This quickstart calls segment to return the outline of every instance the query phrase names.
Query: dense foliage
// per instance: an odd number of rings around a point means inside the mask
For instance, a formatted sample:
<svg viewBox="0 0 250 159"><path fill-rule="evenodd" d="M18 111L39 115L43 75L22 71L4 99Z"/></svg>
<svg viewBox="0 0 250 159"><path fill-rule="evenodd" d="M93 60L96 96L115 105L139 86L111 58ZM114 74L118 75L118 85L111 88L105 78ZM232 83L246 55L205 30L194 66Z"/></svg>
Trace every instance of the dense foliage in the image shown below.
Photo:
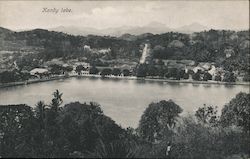
<svg viewBox="0 0 250 159"><path fill-rule="evenodd" d="M1 40L3 41L0 45L0 50L10 50L17 51L24 50L36 53L38 53L37 59L49 59L61 57L66 58L86 57L89 63L97 63L99 58L110 59L128 58L129 59L138 59L141 55L142 44L146 43L150 43L152 50L153 58L164 59L174 59L178 60L187 59L193 60L197 62L215 62L218 66L222 66L226 70L230 70L249 71L249 30L244 31L216 30L212 30L189 34L184 34L172 32L157 35L149 34L145 34L139 35L131 40L127 40L117 37L103 36L98 36L90 35L86 37L82 36L75 36L57 32L39 29L28 31L18 32L6 31L2 28L0 30ZM91 53L83 48L86 44L92 48L100 49L104 48L106 49L110 48L110 53L106 55L100 55Z"/></svg>
<svg viewBox="0 0 250 159"><path fill-rule="evenodd" d="M248 134L250 130L250 94L242 93L238 93L240 94L237 94L235 98L234 98L223 108L221 117L221 121L225 127L226 126L235 125L243 127L246 132L247 130Z"/></svg>
<svg viewBox="0 0 250 159"><path fill-rule="evenodd" d="M67 104L63 107L60 107L62 94L57 91L53 94L52 104L46 105L42 102L38 102L34 110L30 107L26 105L9 105L0 107L0 125L1 123L0 132L0 156L5 157L70 157L73 153L86 154L93 152L100 142L105 145L109 145L112 141L121 140L125 132L122 128L115 124L113 120L104 115L99 105L95 103L85 104L87 103L82 104L78 102Z"/></svg>
<svg viewBox="0 0 250 159"><path fill-rule="evenodd" d="M124 129L119 126L111 119L103 114L103 112L98 104L93 102L82 104L78 102L70 103L62 106L63 101L62 94L57 89L53 94L52 102L47 105L40 100L34 108L34 109L24 104L0 106L0 157L44 157L48 158L57 157L63 157L126 158L188 158L193 159L200 158L211 159L216 158L221 159L238 157L239 158L249 157L249 146L250 141L249 128L249 94L244 93L240 93L234 98L223 108L221 118L217 113L216 107L204 105L196 111L195 116L191 115L178 115L182 112L182 108L170 100L168 101L163 100L157 103L151 103L142 115L138 129L129 128ZM166 155L167 145L171 145L171 151Z"/></svg>
<svg viewBox="0 0 250 159"><path fill-rule="evenodd" d="M150 142L154 142L161 139L165 137L171 129L173 129L176 123L177 118L182 111L182 109L172 101L167 101L163 100L158 103L151 103L145 111L141 118L139 126L139 133L141 137L145 140Z"/></svg>

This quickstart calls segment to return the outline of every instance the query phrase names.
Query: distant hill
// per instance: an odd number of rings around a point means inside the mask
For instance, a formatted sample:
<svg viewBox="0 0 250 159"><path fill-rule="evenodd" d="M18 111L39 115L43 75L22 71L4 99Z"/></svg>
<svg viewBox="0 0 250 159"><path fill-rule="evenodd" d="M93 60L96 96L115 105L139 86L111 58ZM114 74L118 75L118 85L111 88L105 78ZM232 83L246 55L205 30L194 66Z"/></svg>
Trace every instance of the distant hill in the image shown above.
<svg viewBox="0 0 250 159"><path fill-rule="evenodd" d="M100 30L93 28L87 27L83 27L67 26L59 26L59 27L47 29L50 31L53 31L62 32L73 35L80 35L84 36L89 35L104 35Z"/></svg>
<svg viewBox="0 0 250 159"><path fill-rule="evenodd" d="M193 24L183 26L179 28L176 29L177 32L186 33L200 32L205 30L209 30L210 29L198 23L191 23Z"/></svg>
<svg viewBox="0 0 250 159"><path fill-rule="evenodd" d="M131 33L121 34L124 30L118 33L122 35L118 37L110 36L100 36L95 34L93 29L92 35L84 36L75 36L60 32L41 29L36 29L28 31L16 32L4 28L0 28L0 51L10 51L24 53L39 53L39 59L66 58L77 58L85 57L90 60L96 59L98 56L90 54L84 50L84 46L87 45L92 49L111 49L111 54L104 58L111 59L121 59L126 58L135 60L140 58L141 54L142 44L149 43L152 49L154 58L159 59L185 59L194 60L200 62L215 62L219 65L223 65L229 68L233 66L243 70L247 69L249 53L249 30L242 31L218 30L211 30L198 32L190 34L187 34L175 32L169 32L161 34L152 34L145 28L145 30L137 31L136 33L146 32L145 33L136 35L130 34ZM147 28L160 28L164 29L164 25L158 23L152 23L147 26ZM233 53L230 58L226 57L226 51L230 49ZM191 28L202 29L203 27L196 24L193 24ZM182 28L187 30L191 26L186 26ZM124 29L128 29L130 27L124 27ZM135 32L135 28L132 30Z"/></svg>
<svg viewBox="0 0 250 159"><path fill-rule="evenodd" d="M136 40L137 38L137 36L129 34L124 34L119 37L118 38L123 40L132 41Z"/></svg>
<svg viewBox="0 0 250 159"><path fill-rule="evenodd" d="M14 32L10 30L2 27L0 27L0 34L4 34Z"/></svg>
<svg viewBox="0 0 250 159"><path fill-rule="evenodd" d="M80 35L84 36L89 35L89 34L102 36L107 35L119 37L123 35L124 34L138 35L146 33L159 34L160 34L173 31L175 32L188 33L198 32L206 30L208 30L208 28L198 23L193 23L189 25L183 26L179 28L170 28L165 25L165 24L154 21L144 26L123 26L114 28L98 29L89 27L85 27L65 26L60 26L55 28L51 28L48 30L53 31L55 31L67 33L73 35Z"/></svg>
<svg viewBox="0 0 250 159"><path fill-rule="evenodd" d="M48 29L51 31L55 31L62 32L73 35L79 35L83 36L90 35L96 35L103 36L105 35L114 36L118 37L123 35L124 34L138 35L146 33L159 34L167 32L171 31L170 30L170 29L166 27L165 28L161 27L161 28L153 26L134 27L125 26L114 28L98 29L87 27L80 27L66 26L68 27L59 26L59 27Z"/></svg>
<svg viewBox="0 0 250 159"><path fill-rule="evenodd" d="M10 30L2 27L0 27L0 39L1 39L7 36L12 33L14 32Z"/></svg>

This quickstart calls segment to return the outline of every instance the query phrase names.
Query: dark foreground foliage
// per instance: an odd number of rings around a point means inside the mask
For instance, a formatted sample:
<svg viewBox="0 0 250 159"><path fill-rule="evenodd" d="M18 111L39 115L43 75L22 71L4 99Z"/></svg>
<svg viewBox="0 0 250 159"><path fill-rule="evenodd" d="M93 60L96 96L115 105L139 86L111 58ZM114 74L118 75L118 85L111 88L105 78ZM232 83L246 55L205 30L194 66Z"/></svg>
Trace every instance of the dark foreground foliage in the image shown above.
<svg viewBox="0 0 250 159"><path fill-rule="evenodd" d="M205 105L197 110L195 115L178 115L182 112L182 108L170 100L168 101L163 100L158 103L151 103L142 116L138 129L129 128L125 129L120 127L110 118L104 115L100 107L97 103L83 103L75 102L62 106L62 93L58 91L53 93L53 98L51 104L45 105L42 101L38 102L34 109L24 104L18 105L14 105L0 106L0 157L44 157L49 158L56 157L99 158L189 158L193 159L200 158L210 159L245 158L249 157L249 117L249 94L244 93L240 93L234 98L223 108L221 118L217 113L217 107L209 106ZM169 143L171 146L171 152L166 156L166 150Z"/></svg>

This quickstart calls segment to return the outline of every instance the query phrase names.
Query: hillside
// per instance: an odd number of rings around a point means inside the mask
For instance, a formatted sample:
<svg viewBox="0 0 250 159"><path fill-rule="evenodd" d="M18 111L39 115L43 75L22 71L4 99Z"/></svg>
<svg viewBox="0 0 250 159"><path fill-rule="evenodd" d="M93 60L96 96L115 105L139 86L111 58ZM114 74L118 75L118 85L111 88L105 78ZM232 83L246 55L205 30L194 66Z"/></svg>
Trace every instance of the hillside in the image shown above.
<svg viewBox="0 0 250 159"><path fill-rule="evenodd" d="M149 33L138 35L125 34L119 37L103 36L90 35L88 36L75 36L59 32L38 29L27 31L17 32L13 32L7 29L0 28L0 51L29 52L34 52L39 54L39 58L45 59L60 58L58 57L69 58L83 57L92 58L94 57L85 51L84 50L84 46L89 46L94 49L111 49L111 53L108 59L119 59L123 58L132 59L138 59L141 55L141 51L144 43L150 43L153 53L153 58L164 59L188 59L201 62L215 62L219 65L222 65L226 67L234 67L238 69L247 69L249 53L249 31L238 31L240 32L221 30L213 30L198 32L191 34L184 34L175 32L171 32L162 34L153 34ZM96 58L103 58L101 57L95 57Z"/></svg>
<svg viewBox="0 0 250 159"><path fill-rule="evenodd" d="M171 28L164 24L156 21L154 21L142 26L127 26L113 27L109 28L99 29L92 27L87 27L81 26L83 27L69 26L60 26L53 28L48 29L51 31L55 31L62 32L73 35L77 35L86 36L92 34L102 36L107 35L114 36L118 37L123 35L124 34L129 34L138 35L146 33L159 34L161 34L172 31L183 33L190 33L203 31L208 30L208 28L198 23L190 23L192 24L182 26L178 28Z"/></svg>

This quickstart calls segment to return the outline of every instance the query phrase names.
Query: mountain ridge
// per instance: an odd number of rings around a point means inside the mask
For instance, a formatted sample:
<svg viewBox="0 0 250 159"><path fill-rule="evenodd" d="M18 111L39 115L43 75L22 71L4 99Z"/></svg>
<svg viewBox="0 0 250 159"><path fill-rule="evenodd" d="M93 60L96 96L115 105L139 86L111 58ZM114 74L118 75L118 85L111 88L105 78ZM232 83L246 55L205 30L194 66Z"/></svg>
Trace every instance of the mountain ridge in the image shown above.
<svg viewBox="0 0 250 159"><path fill-rule="evenodd" d="M62 32L74 35L80 35L85 36L91 34L98 35L102 36L107 35L119 37L123 35L124 34L138 35L146 33L159 34L160 34L164 33L173 31L171 32L189 33L198 32L206 30L209 28L198 23L194 23L177 28L171 28L162 23L154 21L144 26L125 26L115 27L111 28L99 29L92 27L85 27L65 26L60 26L52 28L50 28L47 30Z"/></svg>

